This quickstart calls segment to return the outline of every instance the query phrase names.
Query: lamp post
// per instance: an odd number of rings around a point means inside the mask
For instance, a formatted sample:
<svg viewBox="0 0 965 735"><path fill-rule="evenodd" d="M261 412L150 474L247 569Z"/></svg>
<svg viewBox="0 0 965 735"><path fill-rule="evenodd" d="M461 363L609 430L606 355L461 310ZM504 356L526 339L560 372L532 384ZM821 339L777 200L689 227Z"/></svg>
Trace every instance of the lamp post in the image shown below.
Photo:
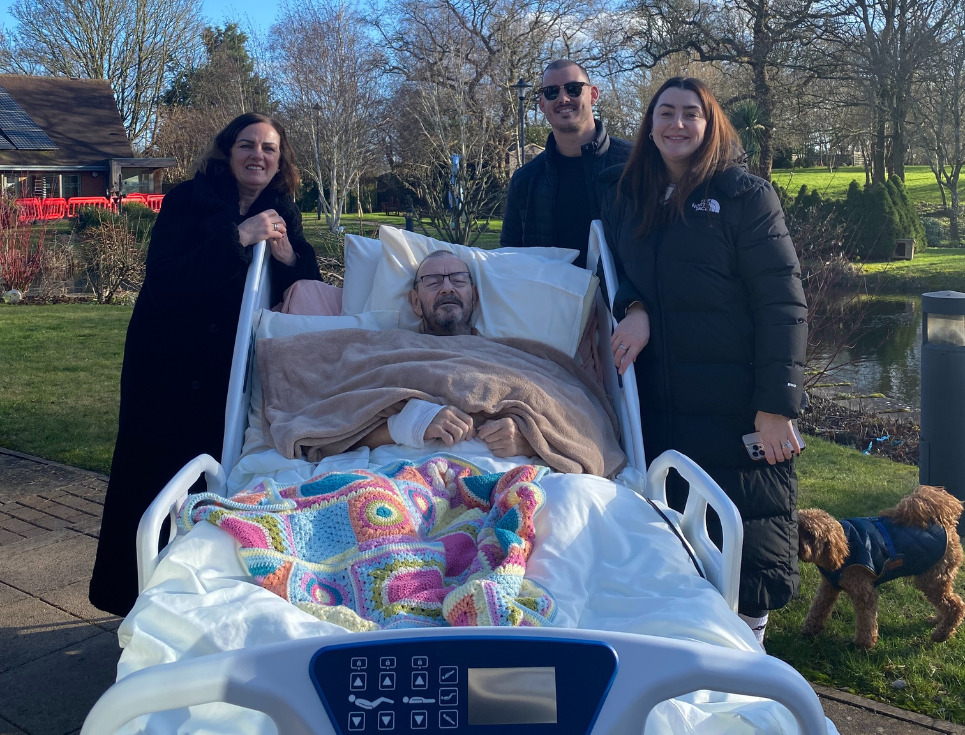
<svg viewBox="0 0 965 735"><path fill-rule="evenodd" d="M518 81L509 87L516 89L519 102L519 149L520 167L525 163L525 149L524 108L524 102L526 95L526 89L533 87L524 80L521 76Z"/></svg>

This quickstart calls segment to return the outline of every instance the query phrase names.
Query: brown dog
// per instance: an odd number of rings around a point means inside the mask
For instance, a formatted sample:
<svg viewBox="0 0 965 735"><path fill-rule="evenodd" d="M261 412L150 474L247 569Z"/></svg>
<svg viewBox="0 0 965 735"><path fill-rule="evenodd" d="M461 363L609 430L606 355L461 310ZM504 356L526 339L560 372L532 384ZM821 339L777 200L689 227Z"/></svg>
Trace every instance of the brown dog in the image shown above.
<svg viewBox="0 0 965 735"><path fill-rule="evenodd" d="M852 599L856 618L855 646L871 649L878 641L876 586L900 576L914 576L913 582L938 612L929 622L935 626L931 639L937 642L948 640L965 616L965 602L952 590L964 553L956 526L963 509L963 503L939 487L921 486L891 509L874 518L836 520L820 509L799 510L799 559L817 564L822 574L822 580L807 615L802 631L803 635L816 635L823 630L839 594L843 591Z"/></svg>

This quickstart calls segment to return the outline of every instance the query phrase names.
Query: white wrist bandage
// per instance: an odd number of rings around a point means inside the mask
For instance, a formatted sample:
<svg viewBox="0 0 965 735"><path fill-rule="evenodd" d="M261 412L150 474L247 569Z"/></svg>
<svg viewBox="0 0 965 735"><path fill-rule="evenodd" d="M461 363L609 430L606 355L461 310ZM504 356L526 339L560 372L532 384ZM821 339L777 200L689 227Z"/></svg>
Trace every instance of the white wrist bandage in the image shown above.
<svg viewBox="0 0 965 735"><path fill-rule="evenodd" d="M401 412L388 418L387 423L389 433L393 441L397 444L420 448L424 447L424 437L427 429L437 414L444 406L417 399L410 399Z"/></svg>

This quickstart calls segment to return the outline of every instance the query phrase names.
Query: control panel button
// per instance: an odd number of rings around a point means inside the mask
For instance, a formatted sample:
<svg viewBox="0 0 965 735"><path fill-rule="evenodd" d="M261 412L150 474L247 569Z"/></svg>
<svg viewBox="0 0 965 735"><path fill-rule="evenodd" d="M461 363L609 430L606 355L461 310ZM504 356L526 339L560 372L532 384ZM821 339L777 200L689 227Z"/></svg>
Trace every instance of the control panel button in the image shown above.
<svg viewBox="0 0 965 735"><path fill-rule="evenodd" d="M428 668L428 656L412 656L412 668Z"/></svg>
<svg viewBox="0 0 965 735"><path fill-rule="evenodd" d="M428 688L429 682L429 677L427 672L423 671L413 671L411 677L412 677L411 688L414 690L424 690Z"/></svg>
<svg viewBox="0 0 965 735"><path fill-rule="evenodd" d="M350 675L350 690L355 691L363 691L366 689L367 681L367 677L366 673L356 672L351 674Z"/></svg>
<svg viewBox="0 0 965 735"><path fill-rule="evenodd" d="M458 688L453 687L451 688L441 688L439 691L439 702L440 706L446 706L453 707L458 705Z"/></svg>
<svg viewBox="0 0 965 735"><path fill-rule="evenodd" d="M348 719L348 731L365 731L365 712L350 712Z"/></svg>
<svg viewBox="0 0 965 735"><path fill-rule="evenodd" d="M394 690L396 686L396 676L395 672L383 672L379 674L379 690Z"/></svg>
<svg viewBox="0 0 965 735"><path fill-rule="evenodd" d="M353 657L350 663L350 667L354 670L361 670L367 667L367 657Z"/></svg>
<svg viewBox="0 0 965 735"><path fill-rule="evenodd" d="M380 669L396 669L396 661L395 657L384 656L380 658Z"/></svg>
<svg viewBox="0 0 965 735"><path fill-rule="evenodd" d="M447 685L458 683L458 666L441 666L439 670L439 683Z"/></svg>
<svg viewBox="0 0 965 735"><path fill-rule="evenodd" d="M428 725L428 712L425 710L416 710L411 712L410 721L410 729L427 729Z"/></svg>
<svg viewBox="0 0 965 735"><path fill-rule="evenodd" d="M454 729L458 728L458 710L440 710L439 715L439 729Z"/></svg>
<svg viewBox="0 0 965 735"><path fill-rule="evenodd" d="M378 713L377 718L378 726L378 730L382 731L395 730L395 713L391 711L387 711Z"/></svg>

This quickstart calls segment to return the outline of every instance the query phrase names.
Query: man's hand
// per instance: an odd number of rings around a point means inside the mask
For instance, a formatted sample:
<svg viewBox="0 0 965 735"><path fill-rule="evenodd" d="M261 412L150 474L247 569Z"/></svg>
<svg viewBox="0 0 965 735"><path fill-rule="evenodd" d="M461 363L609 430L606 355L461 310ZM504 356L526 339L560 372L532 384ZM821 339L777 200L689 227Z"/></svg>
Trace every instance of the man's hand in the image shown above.
<svg viewBox="0 0 965 735"><path fill-rule="evenodd" d="M440 439L445 445L450 446L460 441L471 439L475 434L474 423L472 417L453 406L447 406L436 414L423 435L425 440Z"/></svg>
<svg viewBox="0 0 965 735"><path fill-rule="evenodd" d="M524 456L529 457L535 456L534 449L520 431L515 421L509 417L505 417L488 421L477 429L477 436L486 443L489 448L496 457Z"/></svg>

